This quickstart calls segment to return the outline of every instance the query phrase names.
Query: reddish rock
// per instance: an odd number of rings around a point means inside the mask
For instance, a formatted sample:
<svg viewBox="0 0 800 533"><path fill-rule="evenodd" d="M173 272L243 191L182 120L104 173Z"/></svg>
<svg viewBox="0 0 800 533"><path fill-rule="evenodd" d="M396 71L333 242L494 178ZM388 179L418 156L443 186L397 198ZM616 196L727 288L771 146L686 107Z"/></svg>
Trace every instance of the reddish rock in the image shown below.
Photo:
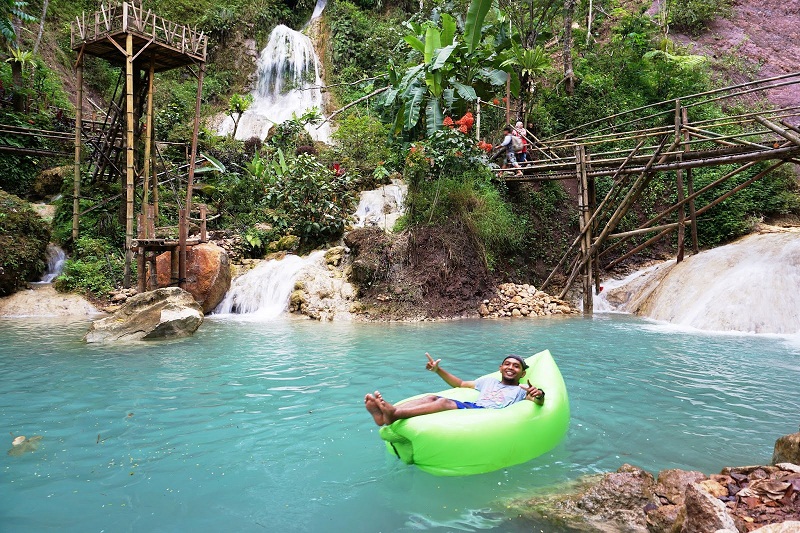
<svg viewBox="0 0 800 533"><path fill-rule="evenodd" d="M778 439L775 444L771 463L775 465L779 463L792 463L800 466L800 432L795 433L783 436Z"/></svg>
<svg viewBox="0 0 800 533"><path fill-rule="evenodd" d="M191 247L187 252L187 265L186 282L183 288L190 293L201 306L204 313L210 312L221 302L230 287L231 279L230 265L227 253L217 245L210 243L203 243ZM170 253L163 253L157 257L158 287L176 285L170 278Z"/></svg>

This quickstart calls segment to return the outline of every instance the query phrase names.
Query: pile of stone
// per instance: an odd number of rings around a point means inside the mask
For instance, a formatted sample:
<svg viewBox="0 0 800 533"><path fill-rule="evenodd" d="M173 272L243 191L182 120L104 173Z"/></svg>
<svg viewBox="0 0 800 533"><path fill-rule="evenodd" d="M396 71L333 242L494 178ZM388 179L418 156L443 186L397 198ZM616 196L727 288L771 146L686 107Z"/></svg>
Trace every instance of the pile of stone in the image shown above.
<svg viewBox="0 0 800 533"><path fill-rule="evenodd" d="M577 314L578 310L573 308L568 302L558 299L528 284L505 283L498 286L496 297L486 299L479 305L478 312L482 318L520 317Z"/></svg>

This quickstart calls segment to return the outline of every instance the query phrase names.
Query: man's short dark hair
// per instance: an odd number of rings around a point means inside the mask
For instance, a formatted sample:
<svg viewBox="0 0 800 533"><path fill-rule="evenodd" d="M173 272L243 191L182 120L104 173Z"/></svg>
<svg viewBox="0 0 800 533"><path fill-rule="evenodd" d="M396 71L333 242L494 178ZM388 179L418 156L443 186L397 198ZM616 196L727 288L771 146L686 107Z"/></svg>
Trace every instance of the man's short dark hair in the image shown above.
<svg viewBox="0 0 800 533"><path fill-rule="evenodd" d="M525 361L521 356L514 354L508 354L503 360L503 362L510 358L519 361L521 365L523 370L527 370L529 367Z"/></svg>

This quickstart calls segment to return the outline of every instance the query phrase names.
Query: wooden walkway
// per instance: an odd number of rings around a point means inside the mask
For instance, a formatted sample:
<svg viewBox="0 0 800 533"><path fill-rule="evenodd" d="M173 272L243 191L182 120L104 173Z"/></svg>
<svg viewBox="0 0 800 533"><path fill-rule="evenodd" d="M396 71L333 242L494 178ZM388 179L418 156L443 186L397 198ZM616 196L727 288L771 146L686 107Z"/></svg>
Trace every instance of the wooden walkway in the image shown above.
<svg viewBox="0 0 800 533"><path fill-rule="evenodd" d="M540 288L546 289L558 275L567 274L560 296L564 298L578 277L583 281L584 313L591 314L593 294L599 291L599 270L611 268L676 231L678 235L678 262L685 256L685 227L690 227L692 249L698 252L697 231L698 217L723 201L787 163L800 164L800 106L723 115L719 111L754 107L754 102L760 102L763 109L766 94L770 89L800 83L800 73L792 73L658 103L593 121L548 139L529 139L529 151L537 160L523 165L523 176L517 177L508 171L502 178L507 182L573 180L577 182L580 229L566 252ZM677 202L630 231L615 232L623 218L654 185L663 188L666 180L677 193ZM692 171L697 168L730 166L731 171L696 191ZM595 181L599 178L611 179L610 189L598 202ZM643 235L650 238L619 255L621 247L626 241ZM729 181L738 175L740 183L732 187ZM615 250L618 256L612 260L605 259ZM753 168L761 161L769 164Z"/></svg>

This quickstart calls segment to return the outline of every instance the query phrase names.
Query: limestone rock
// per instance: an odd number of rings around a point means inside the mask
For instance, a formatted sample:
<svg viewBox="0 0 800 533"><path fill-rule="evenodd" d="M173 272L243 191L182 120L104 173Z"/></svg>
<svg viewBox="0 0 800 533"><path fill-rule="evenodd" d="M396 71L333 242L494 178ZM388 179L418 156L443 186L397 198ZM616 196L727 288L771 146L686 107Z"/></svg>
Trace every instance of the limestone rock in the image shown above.
<svg viewBox="0 0 800 533"><path fill-rule="evenodd" d="M187 255L187 264L186 281L184 289L189 292L202 307L204 313L210 312L222 301L231 284L231 270L228 256L224 249L212 243L202 243L189 248ZM158 256L157 260L158 282L159 287L167 287L171 285L177 285L177 280L171 280L170 253L167 252Z"/></svg>
<svg viewBox="0 0 800 533"><path fill-rule="evenodd" d="M721 501L710 494L698 483L691 483L686 487L685 494L686 518L681 529L681 533L702 533L715 532L719 530L728 530L734 532L738 530L732 517L728 514L726 506Z"/></svg>
<svg viewBox="0 0 800 533"><path fill-rule="evenodd" d="M678 469L667 469L659 472L657 480L657 484L654 491L664 504L684 505L684 493L685 489L689 484L707 479L706 475L698 471L686 471Z"/></svg>
<svg viewBox="0 0 800 533"><path fill-rule="evenodd" d="M779 463L792 463L800 466L800 432L779 437L775 443L771 464L775 465Z"/></svg>
<svg viewBox="0 0 800 533"><path fill-rule="evenodd" d="M203 310L188 291L175 287L170 287L138 294L130 298L111 316L93 322L84 338L87 343L94 343L135 340L168 339L190 336L199 327L203 320Z"/></svg>

